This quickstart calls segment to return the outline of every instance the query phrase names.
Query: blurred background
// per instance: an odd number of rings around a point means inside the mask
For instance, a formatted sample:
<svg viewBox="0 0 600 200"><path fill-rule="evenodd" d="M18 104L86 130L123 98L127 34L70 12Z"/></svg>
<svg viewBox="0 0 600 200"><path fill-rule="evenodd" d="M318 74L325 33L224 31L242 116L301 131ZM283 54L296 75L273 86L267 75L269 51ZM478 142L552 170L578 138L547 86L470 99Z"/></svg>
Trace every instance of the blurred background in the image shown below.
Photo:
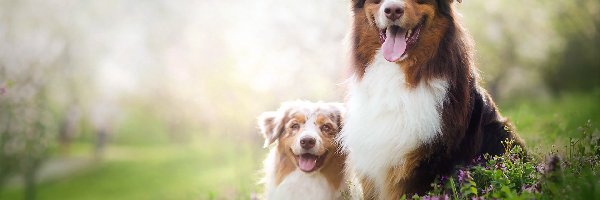
<svg viewBox="0 0 600 200"><path fill-rule="evenodd" d="M190 0L168 1L118 0L87 1L65 0L0 0L0 199L247 199L261 191L259 184L261 163L268 150L261 148L262 138L256 129L256 117L263 111L275 110L281 101L298 99L332 101L343 101L346 60L345 39L350 27L350 0L314 0L292 1L268 0ZM512 120L529 147L541 151L564 145L569 138L578 135L577 127L590 120L597 125L600 119L600 0L551 1L539 0L498 0L476 1L467 0L457 6L468 29L476 41L477 61L485 86L495 98L504 114Z"/></svg>

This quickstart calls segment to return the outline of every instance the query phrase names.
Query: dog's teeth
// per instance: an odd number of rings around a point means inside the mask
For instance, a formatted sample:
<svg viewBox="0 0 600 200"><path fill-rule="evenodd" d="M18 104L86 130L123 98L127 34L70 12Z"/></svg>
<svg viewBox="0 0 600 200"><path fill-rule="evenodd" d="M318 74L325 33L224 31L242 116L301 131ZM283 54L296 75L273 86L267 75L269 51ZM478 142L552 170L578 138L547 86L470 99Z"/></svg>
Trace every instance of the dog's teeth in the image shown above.
<svg viewBox="0 0 600 200"><path fill-rule="evenodd" d="M408 30L407 35L407 37L410 37L412 34L412 30Z"/></svg>

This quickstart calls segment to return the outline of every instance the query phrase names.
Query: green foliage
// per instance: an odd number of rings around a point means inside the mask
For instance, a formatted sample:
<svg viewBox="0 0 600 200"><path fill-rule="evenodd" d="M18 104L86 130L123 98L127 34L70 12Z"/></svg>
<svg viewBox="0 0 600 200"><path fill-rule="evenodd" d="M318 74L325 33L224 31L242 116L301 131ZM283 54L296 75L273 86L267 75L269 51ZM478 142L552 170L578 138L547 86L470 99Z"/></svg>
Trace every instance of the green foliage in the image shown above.
<svg viewBox="0 0 600 200"><path fill-rule="evenodd" d="M50 81L48 71L53 71L46 68L39 69L35 73L14 75L8 74L6 83L1 82L7 73L0 67L0 87L2 91L0 94L0 188L2 188L6 179L11 176L20 175L24 176L26 198L30 199L34 198L34 194L36 173L39 168L47 158L49 154L49 150L55 142L54 138L57 132L57 115L53 110L53 101L49 94L49 88L47 85ZM44 72L47 76L41 76Z"/></svg>
<svg viewBox="0 0 600 200"><path fill-rule="evenodd" d="M600 58L597 56L600 55L600 1L594 0L573 0L557 2L556 9L554 20L551 20L553 27L564 41L563 47L553 52L543 64L547 66L546 70L542 70L546 84L555 92L559 92L579 90L586 91L600 87Z"/></svg>
<svg viewBox="0 0 600 200"><path fill-rule="evenodd" d="M583 133L581 138L571 138L567 150L564 161L554 156L549 165L549 172L546 176L548 181L542 183L542 187L544 193L551 197L561 197L567 199L593 199L600 196L600 169L600 132L594 128L589 120L585 125L579 128L579 131Z"/></svg>
<svg viewBox="0 0 600 200"><path fill-rule="evenodd" d="M519 146L514 146L511 141L504 142L507 154L499 156L485 156L474 161L474 165L461 168L452 176L438 178L432 185L433 189L424 197L413 196L413 199L446 199L450 197L454 199L593 199L600 196L600 156L600 133L594 128L589 120L585 125L578 129L583 136L576 139L571 138L566 150L566 155L558 156L556 151L547 155L549 159L548 163L539 162L535 157L529 155Z"/></svg>

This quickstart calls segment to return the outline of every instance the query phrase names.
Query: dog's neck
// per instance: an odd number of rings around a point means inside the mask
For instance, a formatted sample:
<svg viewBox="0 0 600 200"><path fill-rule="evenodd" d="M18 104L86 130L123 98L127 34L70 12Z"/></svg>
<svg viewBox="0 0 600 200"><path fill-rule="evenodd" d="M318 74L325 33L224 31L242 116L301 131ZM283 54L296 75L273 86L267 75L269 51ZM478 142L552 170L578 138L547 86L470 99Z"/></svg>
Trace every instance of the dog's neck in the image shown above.
<svg viewBox="0 0 600 200"><path fill-rule="evenodd" d="M293 198L297 197L300 198L313 197L317 199L330 199L339 197L344 187L344 177L343 172L344 160L341 156L332 154L330 160L328 160L322 168L317 171L310 173L306 173L299 170L289 158L279 151L273 150L265 163L268 166L273 166L273 168L266 168L266 176L265 184L267 184L267 191L265 191L268 199L281 199L277 197Z"/></svg>
<svg viewBox="0 0 600 200"><path fill-rule="evenodd" d="M311 176L323 176L331 186L335 189L339 189L344 178L343 174L344 166L344 156L337 153L332 153L328 156L330 156L322 168L317 171L311 173L307 173L304 175ZM284 181L285 178L295 171L299 170L292 161L288 157L281 153L277 153L277 159L275 162L275 184L277 185Z"/></svg>

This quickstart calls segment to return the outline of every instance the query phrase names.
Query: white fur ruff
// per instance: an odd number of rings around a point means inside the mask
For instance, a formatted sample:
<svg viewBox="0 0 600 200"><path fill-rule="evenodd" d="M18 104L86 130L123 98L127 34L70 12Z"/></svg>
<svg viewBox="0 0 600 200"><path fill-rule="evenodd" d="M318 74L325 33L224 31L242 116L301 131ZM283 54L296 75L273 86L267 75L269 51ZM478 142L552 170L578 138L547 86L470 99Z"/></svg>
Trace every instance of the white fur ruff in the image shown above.
<svg viewBox="0 0 600 200"><path fill-rule="evenodd" d="M406 87L404 73L396 63L386 61L379 50L372 63L367 68L362 80L353 77L350 81L346 120L340 137L344 150L348 152L347 163L349 170L361 177L367 177L374 181L376 188L382 188L388 171L392 167L402 166L404 156L425 142L430 141L441 132L441 107L446 96L447 82L439 79L420 83L413 89Z"/></svg>
<svg viewBox="0 0 600 200"><path fill-rule="evenodd" d="M265 177L263 180L266 187L265 190L265 200L303 200L307 199L316 200L324 200L341 199L343 185L338 189L334 189L328 182L325 177L318 170L309 174L297 169L286 176L280 184L276 185L275 181L276 173L276 160L277 153L275 149L272 149L264 163Z"/></svg>

